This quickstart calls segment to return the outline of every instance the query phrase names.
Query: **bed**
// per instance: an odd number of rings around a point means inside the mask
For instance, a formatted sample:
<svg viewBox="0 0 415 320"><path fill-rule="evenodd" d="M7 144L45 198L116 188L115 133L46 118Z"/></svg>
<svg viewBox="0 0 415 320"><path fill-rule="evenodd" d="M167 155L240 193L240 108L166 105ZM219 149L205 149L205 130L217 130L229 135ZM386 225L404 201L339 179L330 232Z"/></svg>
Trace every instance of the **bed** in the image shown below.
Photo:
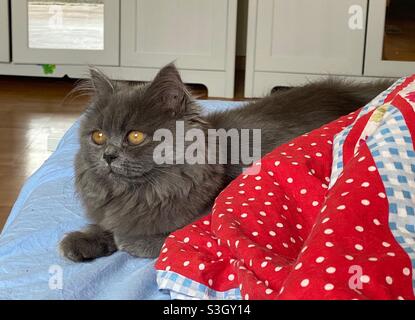
<svg viewBox="0 0 415 320"><path fill-rule="evenodd" d="M64 136L53 154L31 178L25 183L8 219L0 237L0 299L152 299L170 299L170 295L157 288L154 260L134 258L125 253L118 252L111 256L88 263L76 264L60 257L56 246L65 233L79 229L87 224L82 207L74 191L74 182L73 159L79 147L77 133L79 125L78 120ZM238 102L210 101L200 101L206 112L239 106Z"/></svg>
<svg viewBox="0 0 415 320"><path fill-rule="evenodd" d="M53 155L25 184L0 237L0 299L290 299L414 299L415 277L415 219L413 195L415 191L415 156L413 138L415 134L415 75L400 80L361 109L277 148L252 167L260 166L260 170L247 171L230 184L216 199L212 213L170 235L166 241L157 260L138 259L121 252L89 263L76 264L63 259L58 255L57 244L65 233L83 227L87 222L73 188L73 158L77 149L77 123L67 132ZM233 102L201 101L206 112L241 105Z"/></svg>

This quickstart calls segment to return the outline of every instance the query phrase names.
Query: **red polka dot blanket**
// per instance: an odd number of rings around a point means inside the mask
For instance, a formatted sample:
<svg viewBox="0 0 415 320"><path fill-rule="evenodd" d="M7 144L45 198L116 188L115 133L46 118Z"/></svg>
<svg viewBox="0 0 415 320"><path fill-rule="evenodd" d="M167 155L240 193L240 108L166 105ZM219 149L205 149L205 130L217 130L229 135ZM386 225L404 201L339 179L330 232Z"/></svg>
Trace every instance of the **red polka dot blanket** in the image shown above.
<svg viewBox="0 0 415 320"><path fill-rule="evenodd" d="M166 241L156 265L159 289L170 291L172 298L181 299L414 299L415 227L414 203L415 193L415 154L414 149L415 125L415 76L400 80L362 109L277 148L252 167L258 169L239 177L220 194L216 200L211 214L188 226L171 234Z"/></svg>

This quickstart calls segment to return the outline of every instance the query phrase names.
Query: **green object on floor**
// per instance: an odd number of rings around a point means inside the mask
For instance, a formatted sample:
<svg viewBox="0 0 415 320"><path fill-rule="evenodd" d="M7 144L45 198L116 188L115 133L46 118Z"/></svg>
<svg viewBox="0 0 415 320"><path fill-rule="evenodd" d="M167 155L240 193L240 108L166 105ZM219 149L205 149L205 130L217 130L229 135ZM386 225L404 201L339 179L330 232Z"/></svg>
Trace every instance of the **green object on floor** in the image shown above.
<svg viewBox="0 0 415 320"><path fill-rule="evenodd" d="M45 75L52 74L54 73L56 69L56 65L54 64L44 64L42 65L43 71Z"/></svg>

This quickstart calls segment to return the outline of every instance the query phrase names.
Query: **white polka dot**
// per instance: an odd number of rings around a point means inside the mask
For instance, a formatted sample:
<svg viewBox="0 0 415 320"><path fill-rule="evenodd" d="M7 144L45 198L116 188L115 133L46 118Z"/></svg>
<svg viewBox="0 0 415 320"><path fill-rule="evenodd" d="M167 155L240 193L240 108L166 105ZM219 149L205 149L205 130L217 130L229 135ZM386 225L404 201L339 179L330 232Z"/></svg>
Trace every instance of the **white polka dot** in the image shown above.
<svg viewBox="0 0 415 320"><path fill-rule="evenodd" d="M382 246L383 246L387 248L391 246L388 242L382 242Z"/></svg>
<svg viewBox="0 0 415 320"><path fill-rule="evenodd" d="M287 179L287 182L291 184L292 182L293 184L294 179L293 181L293 177L292 179L291 177Z"/></svg>
<svg viewBox="0 0 415 320"><path fill-rule="evenodd" d="M282 228L285 226L281 223L277 223L276 225L278 228Z"/></svg>
<svg viewBox="0 0 415 320"><path fill-rule="evenodd" d="M322 157L323 155L320 153L316 153L317 158L318 157Z"/></svg>
<svg viewBox="0 0 415 320"><path fill-rule="evenodd" d="M289 247L287 243L284 243L282 244L284 248L288 248Z"/></svg>
<svg viewBox="0 0 415 320"><path fill-rule="evenodd" d="M162 253L167 253L168 252L168 248L166 248L162 250Z"/></svg>
<svg viewBox="0 0 415 320"><path fill-rule="evenodd" d="M346 255L345 258L350 261L354 260L354 257L349 255Z"/></svg>
<svg viewBox="0 0 415 320"><path fill-rule="evenodd" d="M368 261L374 262L378 261L378 258L374 257L371 257L367 259L370 260Z"/></svg>
<svg viewBox="0 0 415 320"><path fill-rule="evenodd" d="M244 296L245 300L249 300L249 294L245 294L245 298Z"/></svg>
<svg viewBox="0 0 415 320"><path fill-rule="evenodd" d="M245 194L245 191L242 190L237 193L241 194Z"/></svg>
<svg viewBox="0 0 415 320"><path fill-rule="evenodd" d="M264 204L267 206L271 206L273 204L270 202L265 202Z"/></svg>
<svg viewBox="0 0 415 320"><path fill-rule="evenodd" d="M368 169L369 172L373 172L376 171L376 167L374 166L370 166Z"/></svg>
<svg viewBox="0 0 415 320"><path fill-rule="evenodd" d="M293 269L298 270L302 267L302 263L298 263L295 267L295 268Z"/></svg>
<svg viewBox="0 0 415 320"><path fill-rule="evenodd" d="M301 230L303 228L302 225L298 224L296 226L297 229Z"/></svg>
<svg viewBox="0 0 415 320"><path fill-rule="evenodd" d="M370 183L368 182L363 182L361 185L361 186L366 188L370 186Z"/></svg>
<svg viewBox="0 0 415 320"><path fill-rule="evenodd" d="M333 234L335 232L331 229L326 229L325 231L324 229L324 234L329 235Z"/></svg>
<svg viewBox="0 0 415 320"><path fill-rule="evenodd" d="M359 244L356 244L355 247L356 250L361 251L363 250L363 246Z"/></svg>
<svg viewBox="0 0 415 320"><path fill-rule="evenodd" d="M361 282L364 283L369 283L370 281L370 277L366 275L362 275L360 278Z"/></svg>
<svg viewBox="0 0 415 320"><path fill-rule="evenodd" d="M245 218L249 215L247 213L243 213L242 215L241 213L241 218Z"/></svg>
<svg viewBox="0 0 415 320"><path fill-rule="evenodd" d="M270 192L269 191L268 196L270 196L271 197L275 195L274 193Z"/></svg>
<svg viewBox="0 0 415 320"><path fill-rule="evenodd" d="M190 263L190 261L185 261L183 264L183 266L187 267Z"/></svg>
<svg viewBox="0 0 415 320"><path fill-rule="evenodd" d="M210 221L204 221L203 224L206 225L210 225Z"/></svg>
<svg viewBox="0 0 415 320"><path fill-rule="evenodd" d="M262 225L265 223L261 220L257 220L257 223Z"/></svg>
<svg viewBox="0 0 415 320"><path fill-rule="evenodd" d="M279 292L279 294L282 294L284 292L285 288L286 287L282 287Z"/></svg>
<svg viewBox="0 0 415 320"><path fill-rule="evenodd" d="M373 222L375 225L379 226L381 224L379 220L378 219L374 219Z"/></svg>
<svg viewBox="0 0 415 320"><path fill-rule="evenodd" d="M258 232L252 232L252 235L256 237L257 235L258 237Z"/></svg>
<svg viewBox="0 0 415 320"><path fill-rule="evenodd" d="M327 242L326 241L325 246L330 248L335 246L334 245L332 242Z"/></svg>
<svg viewBox="0 0 415 320"><path fill-rule="evenodd" d="M269 264L267 263L269 262L265 261L261 263L261 267L264 268Z"/></svg>
<svg viewBox="0 0 415 320"><path fill-rule="evenodd" d="M403 273L405 276L409 276L410 274L410 269L409 268L405 268L403 269Z"/></svg>
<svg viewBox="0 0 415 320"><path fill-rule="evenodd" d="M233 212L233 209L231 208L227 208L226 211L229 212Z"/></svg>
<svg viewBox="0 0 415 320"><path fill-rule="evenodd" d="M201 271L205 269L205 265L202 263L200 264L199 265L199 270L201 270Z"/></svg>
<svg viewBox="0 0 415 320"><path fill-rule="evenodd" d="M280 165L280 161L277 161L273 164L277 167Z"/></svg>
<svg viewBox="0 0 415 320"><path fill-rule="evenodd" d="M334 289L334 285L329 283L330 284L326 284L324 287L324 288L326 291L330 291Z"/></svg>
<svg viewBox="0 0 415 320"><path fill-rule="evenodd" d="M263 188L261 186L257 186L256 185L255 190L261 190Z"/></svg>
<svg viewBox="0 0 415 320"><path fill-rule="evenodd" d="M275 272L280 272L278 271L282 270L282 267L279 266L274 269Z"/></svg>
<svg viewBox="0 0 415 320"><path fill-rule="evenodd" d="M169 267L168 265L165 269L166 271L170 271L171 269L170 265Z"/></svg>
<svg viewBox="0 0 415 320"><path fill-rule="evenodd" d="M325 259L325 258L321 256L322 257L318 257L316 260L316 263L322 263Z"/></svg>
<svg viewBox="0 0 415 320"><path fill-rule="evenodd" d="M218 257L220 258L222 256L222 252L218 251L217 254Z"/></svg>
<svg viewBox="0 0 415 320"><path fill-rule="evenodd" d="M267 249L272 250L273 248L271 244L267 244L266 247Z"/></svg>
<svg viewBox="0 0 415 320"><path fill-rule="evenodd" d="M303 288L308 286L310 282L309 279L306 279L302 280L301 284L300 284Z"/></svg>
<svg viewBox="0 0 415 320"><path fill-rule="evenodd" d="M354 179L349 179L345 181L347 184L350 184L354 182Z"/></svg>
<svg viewBox="0 0 415 320"><path fill-rule="evenodd" d="M183 242L186 243L187 243L191 240L187 237L185 238L184 238Z"/></svg>
<svg viewBox="0 0 415 320"><path fill-rule="evenodd" d="M337 207L338 208L336 209L341 211L346 209L346 206L345 205L341 205Z"/></svg>
<svg viewBox="0 0 415 320"><path fill-rule="evenodd" d="M361 226L357 226L356 225L355 230L359 232L363 232L364 230L365 229Z"/></svg>
<svg viewBox="0 0 415 320"><path fill-rule="evenodd" d="M365 160L367 158L364 157L362 157L358 159L358 162L361 162Z"/></svg>
<svg viewBox="0 0 415 320"><path fill-rule="evenodd" d="M240 242L238 239L235 243L235 247L238 248Z"/></svg>
<svg viewBox="0 0 415 320"><path fill-rule="evenodd" d="M321 211L322 213L325 212L326 208L327 210L327 205L324 205L324 206Z"/></svg>
<svg viewBox="0 0 415 320"><path fill-rule="evenodd" d="M207 242L207 247L210 248L212 247L212 243L211 242Z"/></svg>
<svg viewBox="0 0 415 320"><path fill-rule="evenodd" d="M393 257L395 256L395 253L393 252L388 252L387 255Z"/></svg>
<svg viewBox="0 0 415 320"><path fill-rule="evenodd" d="M345 192L340 195L343 197L347 196L347 195L351 192Z"/></svg>
<svg viewBox="0 0 415 320"><path fill-rule="evenodd" d="M259 181L263 178L261 176L257 176L256 178L255 176L255 180Z"/></svg>
<svg viewBox="0 0 415 320"><path fill-rule="evenodd" d="M317 207L319 204L319 202L317 201L313 201L312 205L315 207Z"/></svg>
<svg viewBox="0 0 415 320"><path fill-rule="evenodd" d="M233 281L235 278L234 274L230 274L228 277L229 282L230 281Z"/></svg>
<svg viewBox="0 0 415 320"><path fill-rule="evenodd" d="M385 279L387 284L392 285L393 283L393 278L389 276L385 276L387 277Z"/></svg>
<svg viewBox="0 0 415 320"><path fill-rule="evenodd" d="M370 201L366 199L364 199L360 202L363 204L361 205L368 206L370 205Z"/></svg>
<svg viewBox="0 0 415 320"><path fill-rule="evenodd" d="M276 232L274 231L270 231L269 234L270 236L275 237L276 236Z"/></svg>
<svg viewBox="0 0 415 320"><path fill-rule="evenodd" d="M284 205L282 206L285 211L288 211L289 209L287 205Z"/></svg>
<svg viewBox="0 0 415 320"><path fill-rule="evenodd" d="M269 295L273 293L273 290L269 288L268 287L265 291L266 294Z"/></svg>
<svg viewBox="0 0 415 320"><path fill-rule="evenodd" d="M332 274L336 272L336 268L334 267L330 267L326 269L326 271L328 274Z"/></svg>
<svg viewBox="0 0 415 320"><path fill-rule="evenodd" d="M212 286L213 285L213 281L214 280L210 279L208 281L209 286Z"/></svg>
<svg viewBox="0 0 415 320"><path fill-rule="evenodd" d="M305 189L301 189L300 192L303 196L304 195L307 193L307 190Z"/></svg>
<svg viewBox="0 0 415 320"><path fill-rule="evenodd" d="M326 217L328 218L326 218L321 222L324 224L328 222L329 220L330 222L330 218Z"/></svg>

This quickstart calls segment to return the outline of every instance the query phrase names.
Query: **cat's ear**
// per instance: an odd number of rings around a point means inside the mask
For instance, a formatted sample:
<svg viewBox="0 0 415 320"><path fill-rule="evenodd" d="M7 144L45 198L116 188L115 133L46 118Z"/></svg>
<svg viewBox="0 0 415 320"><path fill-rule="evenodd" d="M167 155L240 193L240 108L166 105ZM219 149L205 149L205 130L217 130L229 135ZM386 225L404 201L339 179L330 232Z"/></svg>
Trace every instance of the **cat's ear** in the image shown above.
<svg viewBox="0 0 415 320"><path fill-rule="evenodd" d="M173 63L171 63L161 69L153 81L147 89L145 95L148 100L147 101L157 108L162 109L161 111L170 112L174 115L184 114L187 106L191 100L191 96L184 84L177 69Z"/></svg>
<svg viewBox="0 0 415 320"><path fill-rule="evenodd" d="M115 85L109 77L105 75L102 71L95 67L89 67L91 89L98 95L103 95L110 94L114 93L115 89Z"/></svg>

